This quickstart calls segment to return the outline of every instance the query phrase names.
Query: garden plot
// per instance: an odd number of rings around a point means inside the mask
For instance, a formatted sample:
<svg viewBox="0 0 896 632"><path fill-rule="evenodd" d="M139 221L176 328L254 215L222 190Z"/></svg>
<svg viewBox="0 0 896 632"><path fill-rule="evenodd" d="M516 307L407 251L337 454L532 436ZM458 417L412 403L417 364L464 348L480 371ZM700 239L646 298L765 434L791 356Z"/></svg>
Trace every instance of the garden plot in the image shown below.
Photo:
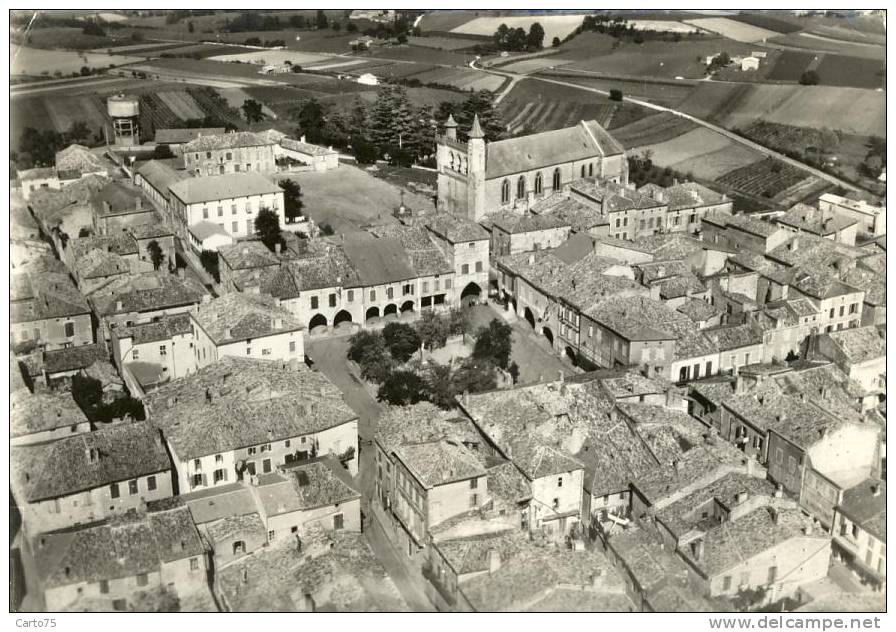
<svg viewBox="0 0 896 632"><path fill-rule="evenodd" d="M205 114L193 98L188 93L181 91L167 91L163 92L159 92L158 96L179 119L184 120L204 118Z"/></svg>
<svg viewBox="0 0 896 632"><path fill-rule="evenodd" d="M684 173L690 173L699 178L713 180L730 170L750 164L760 159L760 154L741 145L714 131L701 127L667 141L638 147L631 150L631 154L643 154L648 151L654 164L675 169Z"/></svg>
<svg viewBox="0 0 896 632"><path fill-rule="evenodd" d="M726 18L699 18L685 21L689 24L713 32L717 33L725 37L736 41L750 43L760 42L779 35L780 33L756 26Z"/></svg>
<svg viewBox="0 0 896 632"><path fill-rule="evenodd" d="M502 23L511 28L522 28L528 32L532 24L537 22L543 27L545 34L544 40L547 45L556 37L562 40L582 24L585 15L562 15L556 16L539 15L535 16L501 17L481 17L477 18L451 29L451 33L457 33L484 36L492 36Z"/></svg>

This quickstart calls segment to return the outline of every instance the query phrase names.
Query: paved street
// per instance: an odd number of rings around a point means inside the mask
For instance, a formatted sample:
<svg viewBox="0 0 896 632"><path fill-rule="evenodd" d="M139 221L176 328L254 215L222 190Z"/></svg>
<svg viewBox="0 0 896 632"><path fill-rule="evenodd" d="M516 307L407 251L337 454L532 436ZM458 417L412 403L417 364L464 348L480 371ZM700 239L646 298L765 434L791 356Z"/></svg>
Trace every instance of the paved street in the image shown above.
<svg viewBox="0 0 896 632"><path fill-rule="evenodd" d="M847 567L844 563L833 559L827 576L845 592L858 594L868 592L869 588L861 584L861 583L851 569Z"/></svg>

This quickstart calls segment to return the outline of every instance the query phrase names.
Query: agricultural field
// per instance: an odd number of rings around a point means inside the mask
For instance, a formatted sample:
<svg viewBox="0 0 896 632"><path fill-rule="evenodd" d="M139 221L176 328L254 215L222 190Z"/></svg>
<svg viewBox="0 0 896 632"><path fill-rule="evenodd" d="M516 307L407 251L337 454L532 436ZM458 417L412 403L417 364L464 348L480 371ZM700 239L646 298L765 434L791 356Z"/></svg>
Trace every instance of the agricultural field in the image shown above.
<svg viewBox="0 0 896 632"><path fill-rule="evenodd" d="M424 84L435 83L455 86L460 89L477 91L484 90L496 91L503 85L506 80L499 76L485 74L481 72L467 68L439 68L434 70L414 75L414 78L419 80Z"/></svg>
<svg viewBox="0 0 896 632"><path fill-rule="evenodd" d="M595 120L606 128L620 127L651 114L646 108L630 103L615 103L605 97L574 88L527 79L518 82L499 106L504 122L511 134L521 134L524 130L541 131L556 129L576 124L581 120Z"/></svg>
<svg viewBox="0 0 896 632"><path fill-rule="evenodd" d="M699 127L666 141L639 146L630 151L635 154L642 154L646 151L650 152L653 163L663 167L669 167L684 173L690 173L701 179L714 180L728 171L753 163L762 157L759 153L706 128Z"/></svg>
<svg viewBox="0 0 896 632"><path fill-rule="evenodd" d="M475 18L451 29L450 32L454 33L485 36L492 36L501 24L505 24L510 28L522 28L528 32L532 24L537 22L543 27L545 34L545 42L550 43L555 36L562 40L582 24L585 15L533 15L531 16L496 17L481 17Z"/></svg>
<svg viewBox="0 0 896 632"><path fill-rule="evenodd" d="M476 18L478 12L468 11L435 11L424 15L419 25L423 33L432 32L449 32Z"/></svg>
<svg viewBox="0 0 896 632"><path fill-rule="evenodd" d="M571 59L565 59L552 55L527 59L500 66L500 69L505 71L525 74L537 72L541 70L560 67L573 62Z"/></svg>
<svg viewBox="0 0 896 632"><path fill-rule="evenodd" d="M886 73L883 61L864 58L825 54L816 69L820 79L820 84L826 86L830 85L873 89L885 87Z"/></svg>
<svg viewBox="0 0 896 632"><path fill-rule="evenodd" d="M560 48L558 49L561 55L566 56L572 54L576 55L575 59L581 59L606 53L614 50L614 46L618 40L609 35L595 32L582 32L566 42L562 43Z"/></svg>
<svg viewBox="0 0 896 632"><path fill-rule="evenodd" d="M139 54L146 53L153 54L168 49L174 49L190 45L185 43L161 42L140 42L110 47L101 47L94 49L88 52L95 53L122 54Z"/></svg>
<svg viewBox="0 0 896 632"><path fill-rule="evenodd" d="M10 75L52 75L58 71L64 75L69 75L74 72L78 72L83 65L92 68L106 68L112 65L121 65L138 61L143 61L141 57L102 54L98 53L40 49L10 44Z"/></svg>
<svg viewBox="0 0 896 632"><path fill-rule="evenodd" d="M629 96L650 101L666 106L675 107L690 95L694 88L694 82L646 82L641 80L592 77L575 73L567 73L560 69L559 71L541 73L542 76L561 79L574 84L607 92L613 89L620 89L624 96Z"/></svg>
<svg viewBox="0 0 896 632"><path fill-rule="evenodd" d="M775 44L817 52L836 53L851 56L882 60L886 59L886 47L876 44L856 43L834 39L810 33L800 32L774 37L768 41L769 46Z"/></svg>
<svg viewBox="0 0 896 632"><path fill-rule="evenodd" d="M632 26L635 30L648 30L660 32L683 33L693 33L700 32L701 29L693 25L678 21L670 20L652 20L636 19L634 20L626 20L627 24Z"/></svg>
<svg viewBox="0 0 896 632"><path fill-rule="evenodd" d="M727 51L731 56L748 54L753 50L761 50L763 48L714 37L677 42L649 41L639 45L629 42L624 42L615 49L603 54L591 54L585 49L580 50L573 63L566 65L563 69L574 69L621 77L653 77L673 80L680 76L686 79L702 79L706 74L705 57ZM564 57L571 56L563 46L560 54ZM576 36L571 43L580 38Z"/></svg>
<svg viewBox="0 0 896 632"><path fill-rule="evenodd" d="M800 25L792 21L778 18L766 13L741 13L731 16L732 20L763 29L780 33L790 33L802 30Z"/></svg>
<svg viewBox="0 0 896 632"><path fill-rule="evenodd" d="M185 120L201 118L205 115L203 111L189 93L182 91L166 91L156 93L156 95L172 112L178 119Z"/></svg>
<svg viewBox="0 0 896 632"><path fill-rule="evenodd" d="M886 128L886 93L845 87L785 85L738 85L704 82L681 104L681 109L697 117L711 121L730 129L746 127L758 119L801 127L827 127L850 134L884 136Z"/></svg>
<svg viewBox="0 0 896 632"><path fill-rule="evenodd" d="M467 39L452 37L428 36L424 37L410 37L408 43L412 46L417 46L425 48L430 48L446 50L450 51L471 48L482 43L481 40Z"/></svg>
<svg viewBox="0 0 896 632"><path fill-rule="evenodd" d="M868 30L863 30L855 27L855 21L844 21L835 25L821 25L812 27L806 30L807 34L815 35L829 39L862 44L873 44L882 46L886 46L886 30L875 32ZM879 20L873 20L874 24L879 27L883 27Z"/></svg>
<svg viewBox="0 0 896 632"><path fill-rule="evenodd" d="M624 126L613 129L613 135L626 149L668 141L695 129L698 125L686 119L679 117L667 112L660 112L646 117Z"/></svg>
<svg viewBox="0 0 896 632"><path fill-rule="evenodd" d="M31 29L26 36L16 33L10 33L10 41L19 44L25 44L33 48L47 49L89 50L104 46L113 46L124 43L131 43L130 38L122 37L103 36L84 34L81 28L71 27L49 27Z"/></svg>
<svg viewBox="0 0 896 632"><path fill-rule="evenodd" d="M801 76L816 56L811 53L806 53L787 50L782 52L777 61L768 75L768 79L774 81L798 82Z"/></svg>
<svg viewBox="0 0 896 632"><path fill-rule="evenodd" d="M252 52L216 55L209 58L211 60L223 62L237 62L264 65L262 64L282 64L288 61L295 65L303 66L305 65L332 60L333 58L327 56L289 51L277 50L258 50Z"/></svg>
<svg viewBox="0 0 896 632"><path fill-rule="evenodd" d="M807 179L807 174L797 167L769 158L729 172L718 178L720 184L731 187L750 195L772 199L788 189L801 183Z"/></svg>
<svg viewBox="0 0 896 632"><path fill-rule="evenodd" d="M704 18L687 20L687 23L721 35L726 38L741 42L748 43L760 42L779 35L777 32L732 19L718 17L720 18Z"/></svg>

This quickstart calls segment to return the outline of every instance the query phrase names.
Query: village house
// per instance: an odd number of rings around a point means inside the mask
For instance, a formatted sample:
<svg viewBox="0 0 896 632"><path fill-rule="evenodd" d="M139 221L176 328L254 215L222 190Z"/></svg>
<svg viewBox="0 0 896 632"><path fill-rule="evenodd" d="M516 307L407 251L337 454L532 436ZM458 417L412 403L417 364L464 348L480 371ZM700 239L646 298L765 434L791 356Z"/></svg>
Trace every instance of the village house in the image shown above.
<svg viewBox="0 0 896 632"><path fill-rule="evenodd" d="M10 280L10 344L15 349L43 348L49 350L90 344L94 342L94 330L89 306L67 274L48 272L14 274Z"/></svg>
<svg viewBox="0 0 896 632"><path fill-rule="evenodd" d="M172 458L177 477L176 489L183 493L217 487L252 476L272 473L276 466L332 453L352 474L357 473L357 416L344 404L340 393L324 376L307 368L297 360L288 362L226 356L191 375L165 384L147 395L145 402L149 418L161 431Z"/></svg>
<svg viewBox="0 0 896 632"><path fill-rule="evenodd" d="M627 240L659 233L665 229L668 204L649 197L612 180L593 180L589 178L570 183L570 197L599 208L609 222L608 235L618 239Z"/></svg>
<svg viewBox="0 0 896 632"><path fill-rule="evenodd" d="M476 116L469 131L467 143L457 139L457 123L451 116L445 124L445 133L437 138L438 199L441 211L480 220L487 212L527 207L546 194L560 191L563 186L578 178L595 177L626 183L628 178L626 157L622 146L595 121L582 121L576 126L505 140L488 142Z"/></svg>
<svg viewBox="0 0 896 632"><path fill-rule="evenodd" d="M886 277L886 254L881 254L861 258L857 262L856 267L846 272L842 277L844 282L851 287L864 291L864 295L861 319L861 325L886 325L887 298Z"/></svg>
<svg viewBox="0 0 896 632"><path fill-rule="evenodd" d="M840 501L835 510L834 520L831 531L835 556L845 561L877 590L884 591L886 587L886 482L873 477L845 490Z"/></svg>
<svg viewBox="0 0 896 632"><path fill-rule="evenodd" d="M37 190L42 189L60 189L61 186L54 167L37 167L16 172L20 185L22 196L27 202L30 198L32 193Z"/></svg>
<svg viewBox="0 0 896 632"><path fill-rule="evenodd" d="M610 228L610 221L608 215L602 212L602 205L578 196L573 198L568 184L560 191L552 193L538 200L528 208L528 213L541 216L553 216L562 224L569 224L571 233L583 233L597 237L607 236Z"/></svg>
<svg viewBox="0 0 896 632"><path fill-rule="evenodd" d="M269 296L234 292L200 303L190 314L193 337L193 351L195 367L201 368L214 363L226 356L247 357L269 360L289 361L293 360L304 361L305 354L302 324L298 321L274 299Z"/></svg>
<svg viewBox="0 0 896 632"><path fill-rule="evenodd" d="M232 173L227 175L185 179L171 184L169 188L172 218L180 227L182 238L186 238L186 233L202 221L216 224L234 238L255 235L254 220L261 209L270 209L278 215L281 226L285 223L283 190L277 185L258 173Z"/></svg>
<svg viewBox="0 0 896 632"><path fill-rule="evenodd" d="M878 396L886 396L886 335L875 326L863 326L819 335L815 343L818 352L832 361L852 380L856 382L865 392L866 396L863 409L877 407Z"/></svg>
<svg viewBox="0 0 896 632"><path fill-rule="evenodd" d="M43 352L39 369L41 380L44 384L53 387L67 384L74 375L83 371L95 363L100 362L108 362L108 353L104 343L97 343L57 349Z"/></svg>
<svg viewBox="0 0 896 632"><path fill-rule="evenodd" d="M171 206L171 199L170 187L178 181L191 177L185 170L177 169L167 161L161 160L150 160L142 163L135 169L134 183L142 190L145 195L170 216Z"/></svg>
<svg viewBox="0 0 896 632"><path fill-rule="evenodd" d="M90 423L70 393L54 391L37 387L33 393L26 388L23 388L10 392L10 444L14 446L41 443L63 438L72 435L90 431Z"/></svg>
<svg viewBox="0 0 896 632"><path fill-rule="evenodd" d="M492 256L496 257L530 251L558 247L569 237L571 226L555 214L532 214L500 213L486 216L483 221L488 223L491 235L489 249Z"/></svg>
<svg viewBox="0 0 896 632"><path fill-rule="evenodd" d="M766 254L785 243L791 235L790 231L786 230L771 223L743 214L736 215L726 212L716 212L702 217L701 229L704 241L715 244L719 244L738 251L743 250L748 250L755 253Z"/></svg>
<svg viewBox="0 0 896 632"><path fill-rule="evenodd" d="M200 135L183 145L181 151L187 170L200 177L247 172L275 172L274 155L275 143L258 134L244 131L226 133L218 135Z"/></svg>
<svg viewBox="0 0 896 632"><path fill-rule="evenodd" d="M339 152L330 147L324 147L307 142L303 134L299 140L283 136L274 148L275 161L279 164L284 158L293 160L308 166L314 171L319 172L328 171L339 167Z"/></svg>
<svg viewBox="0 0 896 632"><path fill-rule="evenodd" d="M179 611L213 607L206 576L208 565L203 544L187 508L176 507L129 513L98 523L62 532L44 534L31 540L30 547L38 574L35 595L45 611L172 611L172 602Z"/></svg>
<svg viewBox="0 0 896 632"><path fill-rule="evenodd" d="M818 207L820 211L857 221L859 225L857 231L860 236L867 236L876 237L886 234L886 206L874 206L863 200L855 200L829 193L825 193L818 199Z"/></svg>
<svg viewBox="0 0 896 632"><path fill-rule="evenodd" d="M116 366L128 382L129 376L138 383L140 390L145 391L160 383L188 375L198 369L194 349L194 339L191 315L186 312L163 316L149 322L113 328L111 332L111 343L112 353Z"/></svg>
<svg viewBox="0 0 896 632"><path fill-rule="evenodd" d="M799 202L781 215L774 217L773 222L781 227L796 233L804 232L850 246L855 246L858 221L847 216L840 216L825 212L805 204Z"/></svg>
<svg viewBox="0 0 896 632"><path fill-rule="evenodd" d="M141 507L145 502L170 497L173 493L170 461L158 433L146 422L127 421L89 432L79 433L47 443L12 447L11 470L12 493L22 514L23 528L28 538L38 534L96 521Z"/></svg>
<svg viewBox="0 0 896 632"><path fill-rule="evenodd" d="M653 183L648 183L637 189L638 194L646 195L661 203L667 204L668 210L662 225L667 232L678 232L695 233L700 230L703 217L707 215L722 212L732 212L733 202L723 193L716 192L698 183L689 181L678 183L677 181L673 185L665 188Z"/></svg>
<svg viewBox="0 0 896 632"><path fill-rule="evenodd" d="M82 229L93 229L93 215L92 196L108 182L106 178L98 176L89 176L59 190L49 189L41 189L33 193L29 201L29 207L44 233L52 240L57 252L63 253L68 240L77 237Z"/></svg>
<svg viewBox="0 0 896 632"><path fill-rule="evenodd" d="M181 154L183 146L200 137L205 136L223 136L226 132L225 128L216 127L212 128L156 128L155 131L154 141L156 145L166 147L176 154Z"/></svg>
<svg viewBox="0 0 896 632"><path fill-rule="evenodd" d="M55 166L58 178L62 186L90 175L108 177L110 174L112 164L100 157L98 150L92 150L82 145L73 144L57 152L55 156Z"/></svg>
<svg viewBox="0 0 896 632"><path fill-rule="evenodd" d="M424 218L423 224L433 240L453 268L455 287L461 291L458 295L459 301L469 297L483 297L488 293L489 283L490 238L487 231L474 221L463 217L445 214L439 214Z"/></svg>
<svg viewBox="0 0 896 632"><path fill-rule="evenodd" d="M141 189L131 184L120 181L112 181L98 191L93 198L93 230L100 234L106 234L119 232L129 227L160 222L156 209L150 200Z"/></svg>

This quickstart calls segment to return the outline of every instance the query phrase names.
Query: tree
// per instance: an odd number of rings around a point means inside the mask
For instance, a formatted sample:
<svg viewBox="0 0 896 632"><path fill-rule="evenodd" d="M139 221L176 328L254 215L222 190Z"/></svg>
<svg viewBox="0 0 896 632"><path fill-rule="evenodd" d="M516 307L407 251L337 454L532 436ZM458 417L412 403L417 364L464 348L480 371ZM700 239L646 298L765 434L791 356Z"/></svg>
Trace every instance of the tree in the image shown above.
<svg viewBox="0 0 896 632"><path fill-rule="evenodd" d="M155 270L159 270L163 262L166 258L159 243L154 239L147 244L147 250Z"/></svg>
<svg viewBox="0 0 896 632"><path fill-rule="evenodd" d="M19 152L30 156L35 166L51 166L55 164L55 154L64 147L65 143L63 136L54 130L46 130L42 132L32 127L26 127L22 132L19 142Z"/></svg>
<svg viewBox="0 0 896 632"><path fill-rule="evenodd" d="M449 331L451 335L461 335L466 333L470 325L470 312L469 307L461 307L463 308L454 309L449 312L448 321Z"/></svg>
<svg viewBox="0 0 896 632"><path fill-rule="evenodd" d="M619 89L611 89L610 92L609 99L615 101L623 101L623 92Z"/></svg>
<svg viewBox="0 0 896 632"><path fill-rule="evenodd" d="M291 110L290 115L290 119L297 124L296 136L305 136L308 141L314 143L326 142L329 140L325 137L326 121L324 114L324 106L313 97L303 101L296 107Z"/></svg>
<svg viewBox="0 0 896 632"><path fill-rule="evenodd" d="M426 399L427 383L422 378L412 371L406 370L397 370L387 376L378 389L377 400L398 406L405 406L415 404Z"/></svg>
<svg viewBox="0 0 896 632"><path fill-rule="evenodd" d="M323 223L320 227L320 233L324 236L331 236L335 234L335 231L331 224L327 223Z"/></svg>
<svg viewBox="0 0 896 632"><path fill-rule="evenodd" d="M475 393L495 389L497 385L495 366L488 360L471 357L466 359L454 373L452 377L453 388L458 395L467 392Z"/></svg>
<svg viewBox="0 0 896 632"><path fill-rule="evenodd" d="M559 47L561 44L561 40L559 39L560 38L555 36L552 41L552 47L555 48Z"/></svg>
<svg viewBox="0 0 896 632"><path fill-rule="evenodd" d="M448 321L440 315L431 311L425 311L417 325L417 330L423 344L431 350L439 349L445 345L450 332Z"/></svg>
<svg viewBox="0 0 896 632"><path fill-rule="evenodd" d="M817 85L820 80L819 76L817 72L813 70L806 70L801 76L799 82L802 85Z"/></svg>
<svg viewBox="0 0 896 632"><path fill-rule="evenodd" d="M400 364L407 362L420 347L421 341L420 337L415 329L409 325L402 323L393 323L386 324L383 330L382 334L386 345L393 359Z"/></svg>
<svg viewBox="0 0 896 632"><path fill-rule="evenodd" d="M306 19L302 14L298 14L290 17L289 19L289 23L291 27L299 29L303 29L307 27Z"/></svg>
<svg viewBox="0 0 896 632"><path fill-rule="evenodd" d="M334 20L331 26L332 30L337 32L341 30L341 24L338 20Z"/></svg>
<svg viewBox="0 0 896 632"><path fill-rule="evenodd" d="M316 14L316 25L317 29L326 29L328 25L328 21L326 15L324 11L319 9Z"/></svg>
<svg viewBox="0 0 896 632"><path fill-rule="evenodd" d="M426 377L430 401L441 408L446 409L450 409L456 407L456 399L457 393L453 379L450 365L444 365L430 360L427 368Z"/></svg>
<svg viewBox="0 0 896 632"><path fill-rule="evenodd" d="M512 347L512 327L499 319L495 318L485 327L481 328L477 334L472 356L477 359L486 360L503 369L508 369Z"/></svg>
<svg viewBox="0 0 896 632"><path fill-rule="evenodd" d="M190 33L194 33L195 29L194 25L192 21L188 22L188 32Z"/></svg>
<svg viewBox="0 0 896 632"><path fill-rule="evenodd" d="M65 134L66 142L73 143L86 144L90 139L92 135L91 131L86 122L82 120L74 121Z"/></svg>
<svg viewBox="0 0 896 632"><path fill-rule="evenodd" d="M520 368L516 362L511 362L507 369L512 379L514 384L518 383L520 372Z"/></svg>
<svg viewBox="0 0 896 632"><path fill-rule="evenodd" d="M538 22L534 22L530 27L526 42L527 47L531 49L542 49L545 33L543 28Z"/></svg>
<svg viewBox="0 0 896 632"><path fill-rule="evenodd" d="M215 282L220 282L219 264L217 251L207 250L202 250L200 254L200 262L205 270L214 278Z"/></svg>
<svg viewBox="0 0 896 632"><path fill-rule="evenodd" d="M355 33L359 30L358 29L357 25L353 22L349 22L346 27L346 31L350 33Z"/></svg>
<svg viewBox="0 0 896 632"><path fill-rule="evenodd" d="M262 208L259 212L254 221L254 227L262 242L269 250L273 252L277 244L281 243L281 233L279 221L279 216L273 210L266 208Z"/></svg>
<svg viewBox="0 0 896 632"><path fill-rule="evenodd" d="M97 21L91 20L87 20L84 24L82 31L84 34L89 35L103 37L107 34L102 27Z"/></svg>
<svg viewBox="0 0 896 632"><path fill-rule="evenodd" d="M288 179L280 179L277 184L284 190L284 212L287 220L294 220L302 215L302 209L304 205L302 198L301 186L292 180Z"/></svg>
<svg viewBox="0 0 896 632"><path fill-rule="evenodd" d="M91 75L91 69L87 66L82 66L79 72L81 76L87 76Z"/></svg>
<svg viewBox="0 0 896 632"><path fill-rule="evenodd" d="M381 383L390 375L392 367L392 359L389 353L382 335L378 333L362 330L352 336L349 340L349 348L346 356L361 367L361 374L364 379L374 382Z"/></svg>
<svg viewBox="0 0 896 632"><path fill-rule="evenodd" d="M253 99L246 99L241 108L248 123L259 122L265 119L262 109L262 104Z"/></svg>
<svg viewBox="0 0 896 632"><path fill-rule="evenodd" d="M407 44L408 40L407 34L403 33L399 33L396 38L398 43L402 45Z"/></svg>

